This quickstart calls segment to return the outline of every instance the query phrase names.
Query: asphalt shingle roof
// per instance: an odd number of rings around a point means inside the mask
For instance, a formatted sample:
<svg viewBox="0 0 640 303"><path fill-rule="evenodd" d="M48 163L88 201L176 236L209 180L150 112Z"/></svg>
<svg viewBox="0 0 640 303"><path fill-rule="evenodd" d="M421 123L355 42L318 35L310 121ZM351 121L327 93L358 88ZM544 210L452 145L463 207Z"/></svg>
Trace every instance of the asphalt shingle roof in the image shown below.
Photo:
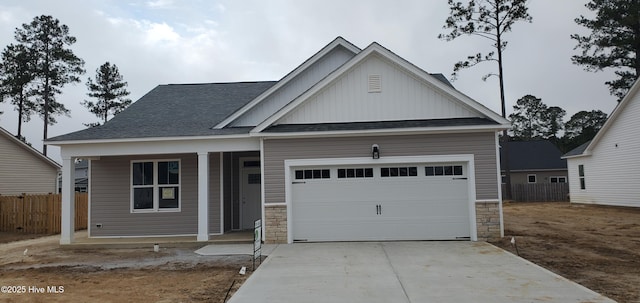
<svg viewBox="0 0 640 303"><path fill-rule="evenodd" d="M508 142L509 158L509 167L511 171L516 170L529 170L552 169L566 169L567 165L566 160L561 159L562 153L554 144L549 141L541 140L535 141L512 141ZM503 152L504 148L500 148L500 156L503 157Z"/></svg>
<svg viewBox="0 0 640 303"><path fill-rule="evenodd" d="M159 85L125 110L103 125L48 139L52 141L112 139L162 137L197 136L247 133L252 127L239 127L219 129L211 129L220 122L276 83L275 81L257 82L214 83L206 84L179 84Z"/></svg>
<svg viewBox="0 0 640 303"><path fill-rule="evenodd" d="M441 73L430 73L430 75L435 77L436 79L449 86L453 88L455 88L454 87L445 76Z"/></svg>
<svg viewBox="0 0 640 303"><path fill-rule="evenodd" d="M585 143L577 147L563 155L563 157L567 157L580 155L584 153L584 152L591 142L591 140L590 140Z"/></svg>

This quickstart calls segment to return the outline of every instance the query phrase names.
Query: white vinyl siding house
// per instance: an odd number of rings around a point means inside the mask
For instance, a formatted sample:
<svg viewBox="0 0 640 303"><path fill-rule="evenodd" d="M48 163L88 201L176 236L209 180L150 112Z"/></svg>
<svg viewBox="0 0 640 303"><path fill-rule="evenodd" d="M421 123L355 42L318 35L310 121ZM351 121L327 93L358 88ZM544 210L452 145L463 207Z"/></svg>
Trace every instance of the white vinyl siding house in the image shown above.
<svg viewBox="0 0 640 303"><path fill-rule="evenodd" d="M212 236L253 227L254 220L263 219L263 241L274 243L290 243L301 241L399 240L483 240L502 236L502 204L499 183L498 132L509 127L508 121L457 90L440 75L427 73L375 42L361 50L339 36L278 82L248 82L170 85L159 86L102 126L50 139L47 143L60 146L65 164L76 158L90 159L92 180L90 188L91 206L89 237L133 237L165 235L195 236L198 241L206 241ZM178 161L178 183L163 184L158 175L160 163ZM63 185L63 214L70 217L73 212L70 187ZM73 222L64 218L61 244L72 243ZM166 193L166 199L179 206L166 210L161 206ZM146 164L149 176L145 182L139 173ZM166 118L181 119L176 125L166 126ZM70 180L71 173L63 171L63 180ZM149 118L142 123L138 118L141 114Z"/></svg>
<svg viewBox="0 0 640 303"><path fill-rule="evenodd" d="M637 132L640 128L640 93L640 83L636 82L625 97L614 110L607 121L591 142L587 144L584 150L572 151L564 156L568 162L571 203L581 203L626 206L640 207L640 136Z"/></svg>
<svg viewBox="0 0 640 303"><path fill-rule="evenodd" d="M0 127L0 195L38 194L57 193L57 187L58 174L61 168L59 164L42 154L30 146L19 140L6 130Z"/></svg>

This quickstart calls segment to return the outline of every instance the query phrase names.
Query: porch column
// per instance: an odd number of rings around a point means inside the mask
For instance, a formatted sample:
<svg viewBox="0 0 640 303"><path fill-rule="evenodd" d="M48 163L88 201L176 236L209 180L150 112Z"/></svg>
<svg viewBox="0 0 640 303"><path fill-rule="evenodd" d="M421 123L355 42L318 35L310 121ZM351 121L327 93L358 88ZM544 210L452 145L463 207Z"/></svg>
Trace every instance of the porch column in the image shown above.
<svg viewBox="0 0 640 303"><path fill-rule="evenodd" d="M198 152L198 228L197 241L209 241L209 220L208 215L209 193L209 156L208 152Z"/></svg>
<svg viewBox="0 0 640 303"><path fill-rule="evenodd" d="M65 156L63 156L62 175L62 185L61 192L62 196L61 219L61 234L60 243L61 245L73 243L75 228L75 181L73 173L75 171L74 164L74 158Z"/></svg>

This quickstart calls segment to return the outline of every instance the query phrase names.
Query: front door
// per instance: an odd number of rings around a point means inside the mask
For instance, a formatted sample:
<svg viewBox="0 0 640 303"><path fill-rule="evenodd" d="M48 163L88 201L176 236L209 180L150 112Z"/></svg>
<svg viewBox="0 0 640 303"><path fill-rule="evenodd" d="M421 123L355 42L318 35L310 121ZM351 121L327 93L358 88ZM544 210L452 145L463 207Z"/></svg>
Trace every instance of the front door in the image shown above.
<svg viewBox="0 0 640 303"><path fill-rule="evenodd" d="M254 221L261 218L261 174L260 167L242 167L241 182L241 202L241 229L254 229Z"/></svg>

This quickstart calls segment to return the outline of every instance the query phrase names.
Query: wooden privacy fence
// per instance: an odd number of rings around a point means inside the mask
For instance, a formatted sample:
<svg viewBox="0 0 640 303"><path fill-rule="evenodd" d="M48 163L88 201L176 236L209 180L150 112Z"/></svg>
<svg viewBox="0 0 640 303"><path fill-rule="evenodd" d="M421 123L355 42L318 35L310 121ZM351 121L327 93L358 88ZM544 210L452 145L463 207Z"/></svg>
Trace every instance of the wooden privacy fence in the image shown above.
<svg viewBox="0 0 640 303"><path fill-rule="evenodd" d="M11 196L0 196L0 231L5 231L46 234L56 234L61 232L61 194L49 194L35 195L27 194L29 195ZM88 197L87 193L75 193L75 226L76 230L87 228L88 203Z"/></svg>
<svg viewBox="0 0 640 303"><path fill-rule="evenodd" d="M569 201L569 183L533 183L531 184L512 184L512 196L510 199L505 197L506 200L511 200L519 202L552 202ZM503 196L505 195L506 185L502 183L502 190Z"/></svg>

